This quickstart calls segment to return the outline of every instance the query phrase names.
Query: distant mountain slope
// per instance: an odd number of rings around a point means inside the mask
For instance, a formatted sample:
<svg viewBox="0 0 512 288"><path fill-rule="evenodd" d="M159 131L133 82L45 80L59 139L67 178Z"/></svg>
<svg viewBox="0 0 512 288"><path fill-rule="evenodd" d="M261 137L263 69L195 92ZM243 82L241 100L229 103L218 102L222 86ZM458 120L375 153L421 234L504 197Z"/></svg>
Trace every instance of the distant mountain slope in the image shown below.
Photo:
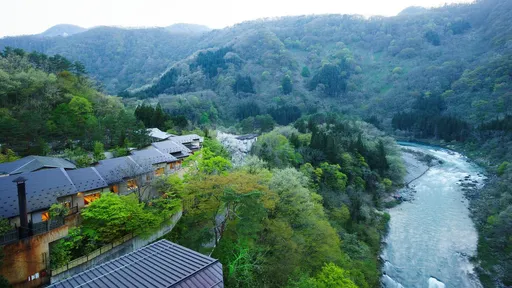
<svg viewBox="0 0 512 288"><path fill-rule="evenodd" d="M87 30L88 29L79 26L68 24L60 24L52 27L48 29L39 35L45 37L50 37L61 36L65 37L80 33L81 33Z"/></svg>
<svg viewBox="0 0 512 288"><path fill-rule="evenodd" d="M225 47L220 50L198 51L191 57L177 63L152 86L135 93L138 97L157 97L167 103L167 109L173 113L189 113L189 117L200 120L203 114L217 117L205 103L211 103L222 120L232 123L257 114L269 113L277 119L280 113L290 113L282 123L293 121L301 113L321 110L336 111L369 117L374 116L389 127L391 118L398 112L414 112L420 100L432 96L441 97L439 111L442 115L454 115L474 124L501 116L512 110L512 100L509 92L512 88L508 56L512 53L512 1L498 0L484 0L474 4L454 5L428 10L420 14L365 19L359 16L337 15L287 17L269 21L249 21L226 29L210 31L201 38L196 47ZM194 108L189 107L191 97L198 97L203 103Z"/></svg>
<svg viewBox="0 0 512 288"><path fill-rule="evenodd" d="M96 27L83 32L66 37L41 37L37 35L13 37L7 37L0 39L0 49L9 46L23 49L27 51L36 51L51 55L59 54L74 61L82 62L91 76L101 82L109 93L116 93L125 89L138 87L147 83L164 71L175 62L186 57L198 49L196 45L198 40L202 33L197 32L204 28L200 26L188 26L182 25L171 29L163 28L131 29L108 27ZM185 27L195 33L184 33ZM57 29L53 32L65 31Z"/></svg>
<svg viewBox="0 0 512 288"><path fill-rule="evenodd" d="M212 30L208 27L203 25L193 24L182 23L178 23L165 27L165 29L172 33L176 33L177 35L178 33L185 34L198 34L208 32Z"/></svg>

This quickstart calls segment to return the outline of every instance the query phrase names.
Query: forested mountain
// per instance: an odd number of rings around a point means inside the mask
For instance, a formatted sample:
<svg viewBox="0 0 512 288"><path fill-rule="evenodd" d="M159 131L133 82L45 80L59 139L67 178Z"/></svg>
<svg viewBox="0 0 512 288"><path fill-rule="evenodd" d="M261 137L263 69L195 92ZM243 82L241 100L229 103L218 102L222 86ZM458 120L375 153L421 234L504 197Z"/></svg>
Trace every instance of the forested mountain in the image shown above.
<svg viewBox="0 0 512 288"><path fill-rule="evenodd" d="M496 173L482 193L473 196L472 207L480 235L478 251L480 275L486 288L497 281L512 286L512 191L512 149L512 117L512 0L478 0L471 4L451 5L433 9L413 7L406 9L396 17L370 17L339 15L302 16L244 22L224 29L209 31L201 26L175 25L167 28L129 29L99 27L66 37L21 36L0 39L0 48L11 46L65 56L74 61L81 61L91 76L102 83L106 91L125 97L125 103L134 106L145 102L171 114L170 123L190 121L194 125L206 127L233 126L244 132L273 130L274 122L281 125L293 123L300 128L301 118L320 112L332 112L357 116L395 135L412 139L424 139L456 144L486 165L489 171ZM33 95L32 88L13 90L9 87L28 75L34 91L46 91L47 83L63 83L57 91L67 91L66 77L72 77L74 85L80 85L80 76L70 76L61 70L51 71L35 67L30 55L11 52L0 59L0 90L15 91L27 99ZM5 93L0 95L10 109L3 111L4 122L13 118L24 123L32 119L25 116L32 102L16 103ZM69 94L60 92L57 102L45 92L46 96L52 104L44 120L50 121L58 104L71 105ZM155 124L144 117L150 106L140 106L137 117L142 121L165 129L172 128L163 121ZM97 99L87 96L98 119L112 115L103 111ZM53 126L46 124L43 133L59 133ZM269 151L261 148L259 156L265 159ZM27 123L18 130L29 131ZM38 83L38 74L47 80ZM78 134L83 140L89 134ZM40 139L34 136L30 143Z"/></svg>
<svg viewBox="0 0 512 288"><path fill-rule="evenodd" d="M50 55L58 54L75 61L80 61L85 65L91 77L101 82L107 92L114 94L125 89L138 87L147 83L153 78L158 76L176 61L180 60L194 52L197 40L206 28L201 26L189 26L185 24L163 28L129 29L110 27L96 27L80 33L66 37L43 37L36 35L13 37L7 37L0 39L0 51L7 46L21 48L28 52L35 51ZM186 31L195 33L184 33Z"/></svg>
<svg viewBox="0 0 512 288"><path fill-rule="evenodd" d="M355 113L367 118L376 115L376 120L388 126L395 113L416 113L418 109L430 110L420 114L439 116L454 116L473 124L503 116L512 107L509 82L512 28L507 24L512 14L512 2L500 0L486 0L471 4L449 6L386 18L378 17L367 19L358 16L338 15L287 17L275 20L246 22L227 29L213 31L204 35L197 46L217 48L198 51L190 57L177 63L149 88L135 91L134 95L141 97L160 97L161 102L179 102L183 105L192 105L186 99L197 98L202 107L179 107L178 103L163 108L178 113L192 110L200 115L215 108L227 123L250 116L242 111L248 107L253 114L270 114L274 111L301 111L285 119L283 124L293 121L302 113L324 110ZM439 106L428 108L425 103Z"/></svg>
<svg viewBox="0 0 512 288"><path fill-rule="evenodd" d="M88 29L79 26L68 24L59 24L52 27L51 27L42 33L37 35L39 36L48 37L52 37L61 36L65 37L80 33L85 31Z"/></svg>
<svg viewBox="0 0 512 288"><path fill-rule="evenodd" d="M209 27L202 25L194 24L182 23L178 23L165 27L169 32L179 34L177 33L188 34L195 34L209 32L211 29Z"/></svg>
<svg viewBox="0 0 512 288"><path fill-rule="evenodd" d="M0 55L0 140L3 154L5 149L12 149L20 155L43 155L66 150L69 157L85 154L85 150L90 151L99 147L109 149L129 146L142 146L147 144L148 136L142 122L138 122L133 113L125 110L124 106L117 97L107 96L97 91L93 82L84 73L86 68L79 62L72 62L59 55L49 57L36 52L28 53L20 49L6 49Z"/></svg>

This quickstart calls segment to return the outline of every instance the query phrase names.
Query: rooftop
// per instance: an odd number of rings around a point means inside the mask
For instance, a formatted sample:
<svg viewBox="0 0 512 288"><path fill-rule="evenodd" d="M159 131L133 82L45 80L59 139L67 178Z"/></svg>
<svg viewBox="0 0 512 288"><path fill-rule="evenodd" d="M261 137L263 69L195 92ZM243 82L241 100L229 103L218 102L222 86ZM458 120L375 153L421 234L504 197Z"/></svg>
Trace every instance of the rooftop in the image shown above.
<svg viewBox="0 0 512 288"><path fill-rule="evenodd" d="M204 139L204 138L196 134L188 134L190 135L174 136L170 138L169 139L180 144L188 143L198 141L202 143Z"/></svg>
<svg viewBox="0 0 512 288"><path fill-rule="evenodd" d="M160 142L152 143L152 146L161 151L168 154L172 153L181 152L187 155L191 153L191 150L182 144L174 141L172 140L167 140Z"/></svg>
<svg viewBox="0 0 512 288"><path fill-rule="evenodd" d="M60 288L79 287L180 287L186 288L193 287L224 287L221 263L216 260L189 249L166 240L161 240L133 252L100 265L57 283L53 283L50 287Z"/></svg>
<svg viewBox="0 0 512 288"><path fill-rule="evenodd" d="M174 136L176 136L160 130L161 129L155 128L149 128L148 130L147 128L150 137L155 138L160 140L164 140Z"/></svg>
<svg viewBox="0 0 512 288"><path fill-rule="evenodd" d="M85 192L98 189L105 187L108 187L108 185L104 179L100 175L98 171L93 167L83 168L79 169L66 171L71 181L75 186L79 192Z"/></svg>
<svg viewBox="0 0 512 288"><path fill-rule="evenodd" d="M57 202L57 198L63 196L77 193L79 192L68 176L63 168L50 169L24 174L23 177L27 179L26 184L27 206L29 213L35 211L48 208L53 204ZM0 217L7 218L13 217L19 215L19 211L17 187L13 180L19 177L19 175L11 175L4 177L0 177Z"/></svg>
<svg viewBox="0 0 512 288"><path fill-rule="evenodd" d="M10 175L36 171L45 168L54 168L75 169L76 167L74 164L64 159L60 158L41 156L37 156L31 155L12 162L4 163L0 163L0 175L4 174L8 174Z"/></svg>

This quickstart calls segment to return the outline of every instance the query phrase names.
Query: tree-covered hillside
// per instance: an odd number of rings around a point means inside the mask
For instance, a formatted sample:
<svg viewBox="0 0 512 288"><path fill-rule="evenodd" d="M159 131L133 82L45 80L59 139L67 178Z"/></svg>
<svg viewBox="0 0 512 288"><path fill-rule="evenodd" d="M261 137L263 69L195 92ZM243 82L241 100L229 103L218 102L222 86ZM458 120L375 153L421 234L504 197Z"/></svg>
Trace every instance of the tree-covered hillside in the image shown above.
<svg viewBox="0 0 512 288"><path fill-rule="evenodd" d="M43 37L37 35L14 37L7 37L0 39L0 50L9 47L21 48L28 52L36 51L50 55L59 54L69 59L82 62L86 67L91 77L101 82L104 86L104 90L112 94L131 88L138 87L147 83L158 76L176 61L180 60L194 52L197 39L204 31L205 27L189 26L183 24L165 28L127 29L111 27L99 27L66 37Z"/></svg>
<svg viewBox="0 0 512 288"><path fill-rule="evenodd" d="M439 97L444 106L438 116L454 116L473 124L503 116L512 106L510 91L510 56L512 52L512 28L507 24L512 16L512 2L502 0L484 0L473 4L455 5L387 18L377 17L366 19L358 16L336 15L287 17L275 20L246 22L224 30L216 30L204 35L197 47L216 47L208 50L200 50L190 57L177 63L149 88L132 91L135 96L177 99L174 95L193 96L211 103L221 110L221 119L229 123L240 119L240 110L250 104L263 114L269 114L274 109L297 109L304 113L320 110L356 113L365 117L376 116L376 120L389 126L391 118L398 112L414 112L415 106L422 98ZM174 108L164 107L172 112Z"/></svg>
<svg viewBox="0 0 512 288"><path fill-rule="evenodd" d="M101 153L104 148L126 147L128 145L141 146L146 143L147 133L142 122L138 122L133 113L126 111L119 98L105 95L97 91L92 81L87 78L83 64L79 62L72 62L59 55L49 57L39 53L27 53L20 49L6 49L0 55L0 142L2 146L2 153L7 149L12 149L20 155L43 155L68 149L68 158L73 158L85 150Z"/></svg>

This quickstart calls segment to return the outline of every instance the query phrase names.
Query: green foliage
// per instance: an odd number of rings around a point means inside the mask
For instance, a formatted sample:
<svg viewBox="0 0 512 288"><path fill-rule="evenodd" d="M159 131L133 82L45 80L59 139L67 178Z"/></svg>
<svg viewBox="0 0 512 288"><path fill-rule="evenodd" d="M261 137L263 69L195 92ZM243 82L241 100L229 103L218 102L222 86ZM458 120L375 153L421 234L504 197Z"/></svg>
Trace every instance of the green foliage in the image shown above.
<svg viewBox="0 0 512 288"><path fill-rule="evenodd" d="M305 65L302 69L301 74L302 77L306 78L310 77L311 74L309 68L306 66Z"/></svg>
<svg viewBox="0 0 512 288"><path fill-rule="evenodd" d="M285 95L289 94L292 92L293 88L293 84L290 76L288 75L287 75L282 79L281 84L282 90Z"/></svg>
<svg viewBox="0 0 512 288"><path fill-rule="evenodd" d="M314 75L309 85L310 90L314 90L321 85L322 92L328 97L333 97L333 98L341 96L346 90L347 86L346 80L349 74L342 70L342 68L336 65L330 64L324 64L318 73Z"/></svg>
<svg viewBox="0 0 512 288"><path fill-rule="evenodd" d="M73 64L61 56L48 57L42 54L32 53L15 53L7 49L0 58L0 102L2 107L0 111L0 137L5 145L20 155L35 154L45 155L52 150L62 151L72 143L88 151L93 150L94 142L101 142L108 148L122 145L127 138L136 145L144 141L141 133L144 127L137 124L135 117L125 112L123 106L118 99L104 95L94 89L95 85L84 76L72 73L65 69L73 70ZM84 158L81 162L87 162Z"/></svg>
<svg viewBox="0 0 512 288"><path fill-rule="evenodd" d="M14 151L10 149L4 149L6 150L1 152L3 153L0 153L0 163L11 162L19 159L20 157L16 155Z"/></svg>
<svg viewBox="0 0 512 288"><path fill-rule="evenodd" d="M434 31L430 30L425 33L425 37L431 44L435 46L439 46L440 44L440 37L438 33Z"/></svg>
<svg viewBox="0 0 512 288"><path fill-rule="evenodd" d="M258 138L258 141L253 145L252 149L251 154L257 156L267 163L271 167L282 168L286 167L290 165L294 165L300 162L300 156L296 153L286 137L274 131L269 133L265 134Z"/></svg>
<svg viewBox="0 0 512 288"><path fill-rule="evenodd" d="M54 203L56 204L52 204L49 210L49 212L50 218L59 217L65 217L69 212L69 208L63 204L61 203Z"/></svg>
<svg viewBox="0 0 512 288"><path fill-rule="evenodd" d="M198 166L200 172L209 175L216 175L224 173L233 167L232 166L231 162L227 159L219 156L215 156L213 157L208 157L208 159L201 159Z"/></svg>
<svg viewBox="0 0 512 288"><path fill-rule="evenodd" d="M309 279L308 283L309 287L324 288L346 287L347 288L358 288L350 278L349 274L341 268L332 263L330 263L325 265L319 273L313 278Z"/></svg>
<svg viewBox="0 0 512 288"><path fill-rule="evenodd" d="M509 166L510 165L509 162L505 161L503 162L498 166L497 173L500 177L501 176L505 173L505 171Z"/></svg>
<svg viewBox="0 0 512 288"><path fill-rule="evenodd" d="M67 149L64 151L65 157L66 158L72 161L76 164L76 166L81 168L88 167L92 164L94 160L93 160L85 150L79 147L78 147L74 149Z"/></svg>
<svg viewBox="0 0 512 288"><path fill-rule="evenodd" d="M104 147L103 143L96 141L95 143L94 141L93 152L93 157L96 162L101 160L105 159L104 151Z"/></svg>
<svg viewBox="0 0 512 288"><path fill-rule="evenodd" d="M275 121L270 115L266 114L267 115L259 115L255 117L249 117L242 120L239 124L240 129L242 134L245 134L257 132L269 132L273 130L275 126Z"/></svg>
<svg viewBox="0 0 512 288"><path fill-rule="evenodd" d="M255 93L252 80L250 76L243 76L239 74L236 78L235 82L232 87L234 93L240 93L238 92L249 93Z"/></svg>
<svg viewBox="0 0 512 288"><path fill-rule="evenodd" d="M8 220L4 218L0 218L0 235L2 235L7 232L13 230L13 226L10 224Z"/></svg>
<svg viewBox="0 0 512 288"><path fill-rule="evenodd" d="M149 105L142 104L136 108L134 113L137 119L138 120L144 122L145 127L152 128L158 128L164 131L172 127L168 127L168 121L172 121L170 115L166 114L161 107L160 103L158 103L155 108Z"/></svg>
<svg viewBox="0 0 512 288"><path fill-rule="evenodd" d="M81 213L83 220L84 229L89 229L96 232L98 236L98 241L105 243L109 243L130 233L145 235L157 229L164 220L146 209L144 209L145 203L139 203L136 195L132 194L125 196L120 196L110 193L104 193L101 198L93 202L85 209Z"/></svg>

